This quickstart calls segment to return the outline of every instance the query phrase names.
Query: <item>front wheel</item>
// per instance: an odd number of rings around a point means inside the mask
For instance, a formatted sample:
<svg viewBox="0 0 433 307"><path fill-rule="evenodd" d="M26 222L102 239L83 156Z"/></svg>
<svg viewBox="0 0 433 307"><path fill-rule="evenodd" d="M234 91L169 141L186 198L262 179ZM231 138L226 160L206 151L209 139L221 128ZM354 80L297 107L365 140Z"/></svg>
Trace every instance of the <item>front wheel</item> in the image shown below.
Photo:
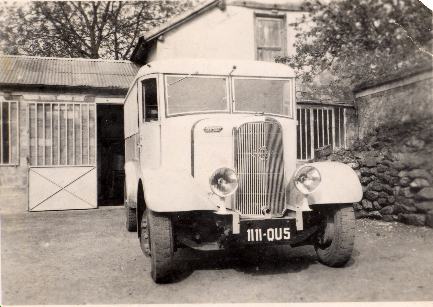
<svg viewBox="0 0 433 307"><path fill-rule="evenodd" d="M321 231L319 231L315 244L316 253L320 262L331 267L340 267L345 265L349 260L352 254L354 244L355 232L355 220L354 211L352 205L342 205L333 207L321 212L322 220L322 224Z"/></svg>
<svg viewBox="0 0 433 307"><path fill-rule="evenodd" d="M151 262L151 275L153 280L157 283L163 283L168 281L170 276L173 271L174 241L171 217L163 215L148 210L147 217L147 227L149 235Z"/></svg>

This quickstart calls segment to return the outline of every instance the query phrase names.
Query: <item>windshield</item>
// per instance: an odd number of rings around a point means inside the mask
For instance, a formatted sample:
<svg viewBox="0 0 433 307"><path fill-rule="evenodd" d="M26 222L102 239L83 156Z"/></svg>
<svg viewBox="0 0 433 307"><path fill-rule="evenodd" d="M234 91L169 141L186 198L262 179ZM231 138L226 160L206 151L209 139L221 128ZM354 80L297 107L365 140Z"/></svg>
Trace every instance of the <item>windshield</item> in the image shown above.
<svg viewBox="0 0 433 307"><path fill-rule="evenodd" d="M246 112L263 113L281 115L292 117L292 109L291 98L293 94L291 91L291 80L271 79L246 79L236 78L234 81L234 88L235 112Z"/></svg>
<svg viewBox="0 0 433 307"><path fill-rule="evenodd" d="M167 76L166 80L167 88L167 116L186 113L209 112L221 112L228 111L227 86L227 78L223 77L214 77L192 76L187 75L185 76Z"/></svg>

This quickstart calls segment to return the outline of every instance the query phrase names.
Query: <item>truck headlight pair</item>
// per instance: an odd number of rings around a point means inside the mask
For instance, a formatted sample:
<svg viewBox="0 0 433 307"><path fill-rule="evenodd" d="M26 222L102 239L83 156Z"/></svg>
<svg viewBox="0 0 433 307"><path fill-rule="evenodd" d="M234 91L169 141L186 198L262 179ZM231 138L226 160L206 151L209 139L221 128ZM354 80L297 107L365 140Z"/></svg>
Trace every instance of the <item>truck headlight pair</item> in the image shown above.
<svg viewBox="0 0 433 307"><path fill-rule="evenodd" d="M238 178L234 170L224 167L216 170L211 176L209 181L212 192L221 197L225 197L230 195L234 193L238 187Z"/></svg>
<svg viewBox="0 0 433 307"><path fill-rule="evenodd" d="M303 167L302 167L295 173L294 180L295 187L302 193L305 194L309 194L313 192L319 185L321 182L321 176L319 171L315 167L311 166L305 166Z"/></svg>
<svg viewBox="0 0 433 307"><path fill-rule="evenodd" d="M227 168L223 167L216 170L211 176L209 181L212 192L221 197L225 197L231 195L237 190L239 182L238 183L238 178L234 170ZM315 167L311 166L303 166L295 173L294 180L295 187L303 194L309 194L313 192L320 185L321 181L321 176L319 171Z"/></svg>

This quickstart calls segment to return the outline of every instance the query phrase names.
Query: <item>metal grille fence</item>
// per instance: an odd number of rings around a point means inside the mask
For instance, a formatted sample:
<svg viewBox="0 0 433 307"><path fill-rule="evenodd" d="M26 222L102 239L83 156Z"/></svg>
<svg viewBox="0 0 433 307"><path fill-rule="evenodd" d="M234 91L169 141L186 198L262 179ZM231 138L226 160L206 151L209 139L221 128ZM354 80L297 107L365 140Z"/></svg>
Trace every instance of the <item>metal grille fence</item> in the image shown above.
<svg viewBox="0 0 433 307"><path fill-rule="evenodd" d="M297 118L298 122L297 129L297 158L300 160L309 160L314 158L314 150L330 145L334 148L344 147L346 146L345 137L345 109L340 107L310 107L298 106L297 111Z"/></svg>
<svg viewBox="0 0 433 307"><path fill-rule="evenodd" d="M33 166L53 166L76 165L96 165L96 105L91 103L30 103L28 109L28 116L30 144L29 142L30 164Z"/></svg>

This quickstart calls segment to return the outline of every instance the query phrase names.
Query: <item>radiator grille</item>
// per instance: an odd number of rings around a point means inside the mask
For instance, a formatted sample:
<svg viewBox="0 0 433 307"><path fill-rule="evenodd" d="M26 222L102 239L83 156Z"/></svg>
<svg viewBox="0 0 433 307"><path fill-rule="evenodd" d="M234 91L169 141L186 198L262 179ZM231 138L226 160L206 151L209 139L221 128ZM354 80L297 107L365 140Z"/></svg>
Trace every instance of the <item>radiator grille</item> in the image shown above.
<svg viewBox="0 0 433 307"><path fill-rule="evenodd" d="M239 185L236 195L236 208L241 214L256 215L261 215L263 208L269 208L272 214L280 214L284 206L284 172L283 149L282 133L280 125L276 122L267 121L263 122L255 122L243 124L236 132L236 150L235 159L236 169L239 179Z"/></svg>

